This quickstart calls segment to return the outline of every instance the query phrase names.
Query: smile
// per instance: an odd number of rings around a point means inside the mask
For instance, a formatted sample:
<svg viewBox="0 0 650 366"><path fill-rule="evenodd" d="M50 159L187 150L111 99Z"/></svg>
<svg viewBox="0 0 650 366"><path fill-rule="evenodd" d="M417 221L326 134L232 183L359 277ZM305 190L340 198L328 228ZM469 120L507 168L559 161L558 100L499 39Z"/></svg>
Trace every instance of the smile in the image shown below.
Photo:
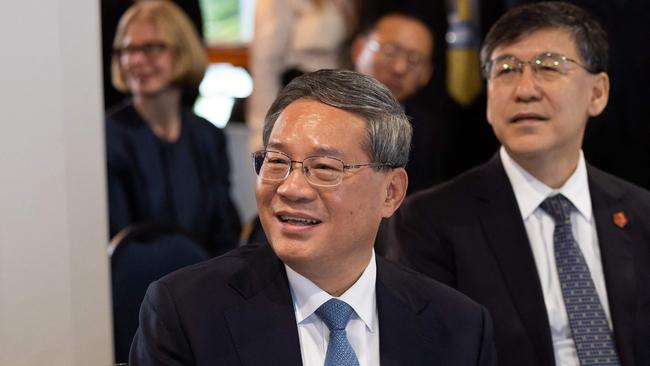
<svg viewBox="0 0 650 366"><path fill-rule="evenodd" d="M316 225L320 223L322 221L318 220L309 218L304 218L293 216L285 215L281 215L277 217L281 222L296 225L306 225L304 226Z"/></svg>
<svg viewBox="0 0 650 366"><path fill-rule="evenodd" d="M512 123L516 123L524 121L544 121L548 120L548 118L537 114L527 113L521 113L523 114L518 114L511 118L510 121Z"/></svg>

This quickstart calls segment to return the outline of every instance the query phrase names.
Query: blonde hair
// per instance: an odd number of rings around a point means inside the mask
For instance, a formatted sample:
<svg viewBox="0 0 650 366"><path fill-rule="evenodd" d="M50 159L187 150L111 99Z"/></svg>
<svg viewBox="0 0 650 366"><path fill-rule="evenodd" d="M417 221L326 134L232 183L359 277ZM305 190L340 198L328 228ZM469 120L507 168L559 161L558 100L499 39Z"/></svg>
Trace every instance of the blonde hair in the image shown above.
<svg viewBox="0 0 650 366"><path fill-rule="evenodd" d="M139 0L125 12L119 21L113 44L114 49L122 48L122 42L130 25L136 21L148 21L160 36L169 46L173 56L173 84L192 89L198 87L204 75L207 65L207 53L193 25L183 10L169 0ZM115 88L126 93L128 89L118 54L113 54L111 63L112 81Z"/></svg>

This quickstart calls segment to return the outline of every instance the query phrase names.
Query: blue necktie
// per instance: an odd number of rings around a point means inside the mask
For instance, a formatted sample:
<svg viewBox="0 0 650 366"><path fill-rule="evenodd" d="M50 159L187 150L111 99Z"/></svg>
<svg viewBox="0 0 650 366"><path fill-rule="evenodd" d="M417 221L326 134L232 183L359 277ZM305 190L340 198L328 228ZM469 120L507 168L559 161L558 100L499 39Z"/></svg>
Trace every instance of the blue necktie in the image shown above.
<svg viewBox="0 0 650 366"><path fill-rule="evenodd" d="M330 331L330 337L325 360L324 366L358 366L359 363L355 353L348 341L345 329L353 310L347 303L337 299L330 299L318 308L315 313L327 326Z"/></svg>
<svg viewBox="0 0 650 366"><path fill-rule="evenodd" d="M594 365L620 365L619 360L603 308L597 293L585 259L573 236L570 218L572 204L564 195L559 194L546 199L540 206L545 211L554 219L555 225L553 236L556 263L564 301L573 338L581 366Z"/></svg>

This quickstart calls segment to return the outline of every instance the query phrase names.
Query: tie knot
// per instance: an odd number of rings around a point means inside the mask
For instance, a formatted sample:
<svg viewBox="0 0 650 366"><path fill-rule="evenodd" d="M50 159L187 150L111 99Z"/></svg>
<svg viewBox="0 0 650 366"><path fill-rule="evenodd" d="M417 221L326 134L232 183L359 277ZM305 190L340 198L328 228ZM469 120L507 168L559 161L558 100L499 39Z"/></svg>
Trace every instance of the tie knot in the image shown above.
<svg viewBox="0 0 650 366"><path fill-rule="evenodd" d="M344 330L348 322L353 310L351 306L341 300L335 299L330 299L330 300L321 305L315 312L318 317L326 324L330 331L339 330Z"/></svg>
<svg viewBox="0 0 650 366"><path fill-rule="evenodd" d="M541 208L551 216L552 216L556 224L570 223L570 215L572 208L572 204L566 197L561 194L559 194L546 198L540 205Z"/></svg>

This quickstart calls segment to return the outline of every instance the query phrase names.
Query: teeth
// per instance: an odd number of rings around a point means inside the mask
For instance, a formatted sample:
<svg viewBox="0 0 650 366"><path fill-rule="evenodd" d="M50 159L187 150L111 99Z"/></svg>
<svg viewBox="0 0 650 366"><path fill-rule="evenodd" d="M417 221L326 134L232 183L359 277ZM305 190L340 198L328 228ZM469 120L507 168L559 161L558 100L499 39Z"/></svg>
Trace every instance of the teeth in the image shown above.
<svg viewBox="0 0 650 366"><path fill-rule="evenodd" d="M317 224L320 222L318 220L301 218L282 215L280 218L282 221L287 222L289 221L302 224L313 225Z"/></svg>

